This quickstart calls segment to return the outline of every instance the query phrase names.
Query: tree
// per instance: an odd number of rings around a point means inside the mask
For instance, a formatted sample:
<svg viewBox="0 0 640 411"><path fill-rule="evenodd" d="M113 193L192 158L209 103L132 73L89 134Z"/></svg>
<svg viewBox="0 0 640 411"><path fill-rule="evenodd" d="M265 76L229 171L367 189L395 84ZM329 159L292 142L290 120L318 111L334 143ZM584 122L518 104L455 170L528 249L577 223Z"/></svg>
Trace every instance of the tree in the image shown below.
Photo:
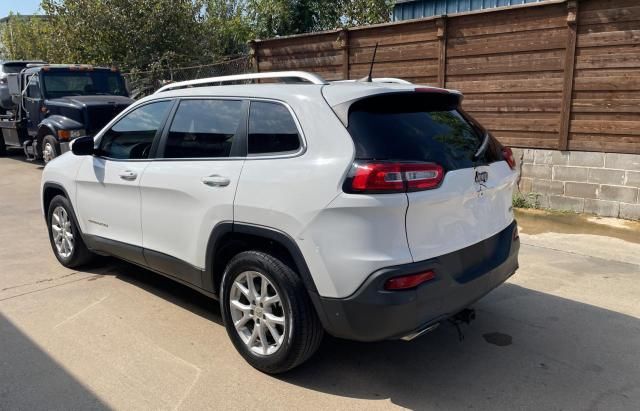
<svg viewBox="0 0 640 411"><path fill-rule="evenodd" d="M225 56L240 54L247 51L246 41L255 38L264 38L389 21L392 0L131 0L42 0L41 6L47 18L11 19L0 38L8 58L41 59L57 63L83 63L105 65L115 64L125 71L156 70L162 68L209 63Z"/></svg>

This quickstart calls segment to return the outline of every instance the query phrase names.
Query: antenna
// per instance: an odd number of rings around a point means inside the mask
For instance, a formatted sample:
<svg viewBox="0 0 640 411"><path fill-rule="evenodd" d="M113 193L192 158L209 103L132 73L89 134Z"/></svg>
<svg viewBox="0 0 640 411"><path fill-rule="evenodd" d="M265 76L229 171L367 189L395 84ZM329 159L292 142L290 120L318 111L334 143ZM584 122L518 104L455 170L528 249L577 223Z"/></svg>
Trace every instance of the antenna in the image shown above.
<svg viewBox="0 0 640 411"><path fill-rule="evenodd" d="M378 42L376 42L375 47L374 49L369 71L368 76L364 79L363 80L367 82L372 82L372 73L374 65L378 46Z"/></svg>

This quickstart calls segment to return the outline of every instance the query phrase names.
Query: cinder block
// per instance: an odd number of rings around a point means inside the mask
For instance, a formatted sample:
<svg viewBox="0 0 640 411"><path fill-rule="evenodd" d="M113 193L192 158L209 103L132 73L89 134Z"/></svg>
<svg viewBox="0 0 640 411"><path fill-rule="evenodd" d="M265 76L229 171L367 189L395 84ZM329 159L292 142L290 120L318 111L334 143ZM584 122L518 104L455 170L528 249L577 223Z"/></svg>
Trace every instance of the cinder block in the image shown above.
<svg viewBox="0 0 640 411"><path fill-rule="evenodd" d="M592 183L606 184L611 185L624 185L625 173L623 170L617 170L598 168L591 168L588 172L588 181Z"/></svg>
<svg viewBox="0 0 640 411"><path fill-rule="evenodd" d="M535 150L534 157L534 164L540 164L563 165L567 165L569 157L569 152L566 152L554 150Z"/></svg>
<svg viewBox="0 0 640 411"><path fill-rule="evenodd" d="M625 185L629 186L640 188L640 172L632 171L628 171L626 172Z"/></svg>
<svg viewBox="0 0 640 411"><path fill-rule="evenodd" d="M629 203L636 203L638 199L638 189L633 187L602 185L600 188L598 198L604 200L615 201Z"/></svg>
<svg viewBox="0 0 640 411"><path fill-rule="evenodd" d="M640 220L640 204L632 204L620 203L620 210L619 217L622 218L634 220Z"/></svg>
<svg viewBox="0 0 640 411"><path fill-rule="evenodd" d="M605 167L608 168L628 170L636 171L640 171L640 155L634 154L625 154L607 153L605 157Z"/></svg>
<svg viewBox="0 0 640 411"><path fill-rule="evenodd" d="M584 167L553 166L553 180L560 181L588 182L588 169Z"/></svg>
<svg viewBox="0 0 640 411"><path fill-rule="evenodd" d="M581 213L584 211L584 204L585 200L582 198L577 198L551 195L549 198L549 204L551 209L570 211Z"/></svg>
<svg viewBox="0 0 640 411"><path fill-rule="evenodd" d="M551 179L552 175L552 165L540 165L528 164L524 163L522 170L522 177L541 179Z"/></svg>
<svg viewBox="0 0 640 411"><path fill-rule="evenodd" d="M588 152L572 151L569 156L568 165L576 166L597 167L604 167L605 163L605 154L596 152Z"/></svg>
<svg viewBox="0 0 640 411"><path fill-rule="evenodd" d="M590 199L586 199L584 205L584 212L606 217L618 217L620 208L620 202L609 201Z"/></svg>
<svg viewBox="0 0 640 411"><path fill-rule="evenodd" d="M523 154L523 163L527 164L528 163L533 163L534 161L534 154L535 150L533 149L524 149Z"/></svg>
<svg viewBox="0 0 640 411"><path fill-rule="evenodd" d="M589 198L594 199L598 197L598 184L585 183L571 182L565 182L565 189L564 193L566 196L582 198Z"/></svg>
<svg viewBox="0 0 640 411"><path fill-rule="evenodd" d="M528 178L521 178L519 184L519 190L523 193L528 193L532 191L532 179Z"/></svg>
<svg viewBox="0 0 640 411"><path fill-rule="evenodd" d="M560 195L564 194L564 184L562 181L558 181L539 179L533 179L531 186L531 191L534 192L544 194L551 194Z"/></svg>
<svg viewBox="0 0 640 411"><path fill-rule="evenodd" d="M534 200L537 206L537 207L546 209L550 208L549 197L548 195L541 194L537 194Z"/></svg>

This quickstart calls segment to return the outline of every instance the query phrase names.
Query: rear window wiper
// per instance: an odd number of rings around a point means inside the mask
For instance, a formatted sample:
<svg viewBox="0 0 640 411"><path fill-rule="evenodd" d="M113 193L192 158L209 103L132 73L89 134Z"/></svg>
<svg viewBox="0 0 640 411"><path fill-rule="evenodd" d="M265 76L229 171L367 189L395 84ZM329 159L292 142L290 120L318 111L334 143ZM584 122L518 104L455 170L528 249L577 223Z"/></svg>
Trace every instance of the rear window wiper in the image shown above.
<svg viewBox="0 0 640 411"><path fill-rule="evenodd" d="M477 160L483 155L487 148L489 143L490 138L489 137L489 133L485 133L483 142L482 143L476 152L473 157L473 161Z"/></svg>

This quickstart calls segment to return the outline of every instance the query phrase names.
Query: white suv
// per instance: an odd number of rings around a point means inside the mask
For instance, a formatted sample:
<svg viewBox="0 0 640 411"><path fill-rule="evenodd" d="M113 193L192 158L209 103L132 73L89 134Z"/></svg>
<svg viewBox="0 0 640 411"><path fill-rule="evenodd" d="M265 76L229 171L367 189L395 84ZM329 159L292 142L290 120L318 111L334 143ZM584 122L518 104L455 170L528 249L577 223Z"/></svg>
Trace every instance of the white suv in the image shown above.
<svg viewBox="0 0 640 411"><path fill-rule="evenodd" d="M71 151L46 165L42 180L42 202L53 250L62 265L72 268L88 262L93 254L111 255L158 272L219 300L228 335L249 364L267 373L285 372L309 358L319 346L324 331L337 337L363 341L414 338L461 311L506 280L517 270L518 236L511 205L516 174L513 155L459 108L462 97L457 91L418 86L396 79L328 83L309 72L282 72L207 79L172 84L130 106L94 137L75 139ZM285 83L216 85L258 78L285 79Z"/></svg>

